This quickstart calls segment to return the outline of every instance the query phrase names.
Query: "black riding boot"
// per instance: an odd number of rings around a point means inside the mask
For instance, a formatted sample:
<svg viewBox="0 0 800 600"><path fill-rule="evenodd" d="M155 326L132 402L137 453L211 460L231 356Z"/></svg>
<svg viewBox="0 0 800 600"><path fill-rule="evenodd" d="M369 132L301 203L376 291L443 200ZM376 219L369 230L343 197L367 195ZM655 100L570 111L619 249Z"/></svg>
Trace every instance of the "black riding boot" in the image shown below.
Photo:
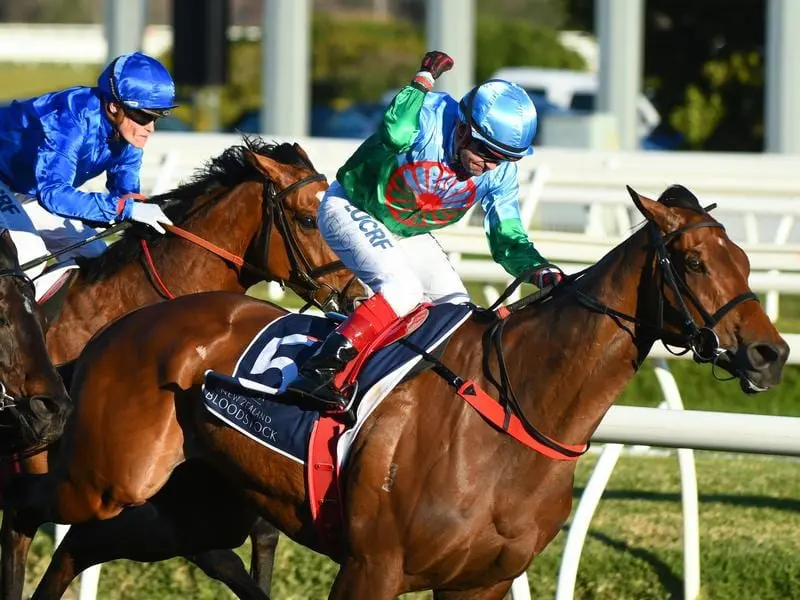
<svg viewBox="0 0 800 600"><path fill-rule="evenodd" d="M287 390L311 397L336 409L344 410L350 400L332 387L334 377L352 360L357 356L358 352L350 341L339 332L333 331L324 341L318 351L303 364L296 379L288 386Z"/></svg>

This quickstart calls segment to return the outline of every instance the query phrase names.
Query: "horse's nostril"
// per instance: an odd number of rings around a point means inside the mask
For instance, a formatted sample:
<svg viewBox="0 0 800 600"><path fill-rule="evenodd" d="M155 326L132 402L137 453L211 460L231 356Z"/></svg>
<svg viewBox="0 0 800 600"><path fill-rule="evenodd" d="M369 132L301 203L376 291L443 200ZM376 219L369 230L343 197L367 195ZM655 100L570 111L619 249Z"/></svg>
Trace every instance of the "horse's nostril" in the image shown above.
<svg viewBox="0 0 800 600"><path fill-rule="evenodd" d="M771 343L755 343L748 345L747 351L747 357L750 364L754 369L763 368L778 362L784 362L788 353L785 349Z"/></svg>
<svg viewBox="0 0 800 600"><path fill-rule="evenodd" d="M38 418L48 418L58 412L58 404L53 399L46 396L34 396L29 399L29 404L31 412Z"/></svg>

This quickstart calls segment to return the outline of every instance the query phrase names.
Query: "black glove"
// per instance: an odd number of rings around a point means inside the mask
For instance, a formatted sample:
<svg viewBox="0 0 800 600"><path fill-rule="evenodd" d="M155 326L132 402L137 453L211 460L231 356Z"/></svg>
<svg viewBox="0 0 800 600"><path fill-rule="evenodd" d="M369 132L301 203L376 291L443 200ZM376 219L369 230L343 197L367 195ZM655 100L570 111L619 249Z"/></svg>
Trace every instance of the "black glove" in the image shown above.
<svg viewBox="0 0 800 600"><path fill-rule="evenodd" d="M542 289L549 287L553 287L559 284L564 279L564 275L562 271L556 267L552 266L545 266L535 271L531 276L530 280L537 288Z"/></svg>
<svg viewBox="0 0 800 600"><path fill-rule="evenodd" d="M434 80L438 79L442 74L450 70L454 65L454 61L450 56L443 52L439 51L430 51L425 54L420 67L420 71L426 72L430 73Z"/></svg>

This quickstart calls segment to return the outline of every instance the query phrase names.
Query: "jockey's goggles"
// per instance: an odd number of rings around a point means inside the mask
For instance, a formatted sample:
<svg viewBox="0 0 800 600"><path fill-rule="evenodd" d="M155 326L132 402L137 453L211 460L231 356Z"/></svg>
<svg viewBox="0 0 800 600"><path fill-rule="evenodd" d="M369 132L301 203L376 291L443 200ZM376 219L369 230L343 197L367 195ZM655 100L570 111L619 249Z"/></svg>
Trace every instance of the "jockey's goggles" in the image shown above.
<svg viewBox="0 0 800 600"><path fill-rule="evenodd" d="M521 157L502 154L491 148L484 142L474 137L472 137L466 148L485 161L494 163L503 162L517 162Z"/></svg>
<svg viewBox="0 0 800 600"><path fill-rule="evenodd" d="M141 126L145 126L162 118L168 115L170 111L167 109L162 110L154 109L133 109L122 105L123 111L125 115L136 123Z"/></svg>

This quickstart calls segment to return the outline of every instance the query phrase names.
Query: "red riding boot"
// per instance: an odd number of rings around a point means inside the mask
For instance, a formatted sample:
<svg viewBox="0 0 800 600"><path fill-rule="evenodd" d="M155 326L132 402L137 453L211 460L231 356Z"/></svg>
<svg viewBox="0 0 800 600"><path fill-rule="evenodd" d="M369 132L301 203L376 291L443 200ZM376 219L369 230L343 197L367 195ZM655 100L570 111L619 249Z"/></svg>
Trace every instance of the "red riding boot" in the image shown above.
<svg viewBox="0 0 800 600"><path fill-rule="evenodd" d="M365 348L398 319L397 315L381 294L375 294L363 303L333 332L328 336L315 354L302 366L296 379L288 386L288 390L311 397L336 409L344 410L350 400L332 384L336 375Z"/></svg>

